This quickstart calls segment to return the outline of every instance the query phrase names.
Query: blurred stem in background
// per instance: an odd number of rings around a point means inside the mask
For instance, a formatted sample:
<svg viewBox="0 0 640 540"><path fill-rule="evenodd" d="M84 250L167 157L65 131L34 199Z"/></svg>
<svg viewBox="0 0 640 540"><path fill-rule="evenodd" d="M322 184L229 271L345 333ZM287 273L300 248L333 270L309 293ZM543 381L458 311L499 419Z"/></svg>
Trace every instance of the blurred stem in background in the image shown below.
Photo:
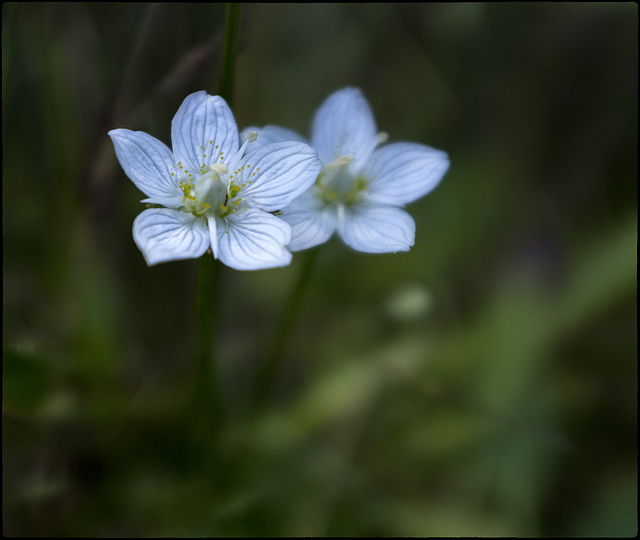
<svg viewBox="0 0 640 540"><path fill-rule="evenodd" d="M196 299L196 315L198 323L199 353L199 379L200 393L198 405L204 409L210 433L212 437L219 431L222 420L221 409L217 387L218 375L214 352L216 318L218 310L217 305L218 262L214 259L211 253L207 252L200 258L199 265ZM224 37L221 67L218 89L218 93L231 107L233 99L233 83L240 17L241 3L226 3Z"/></svg>
<svg viewBox="0 0 640 540"><path fill-rule="evenodd" d="M285 349L294 329L295 322L303 303L305 291L308 285L319 250L319 248L314 248L300 255L302 259L302 265L296 281L287 299L269 351L262 364L258 366L255 386L254 409L255 413L265 403L269 396L269 392L273 387L278 373L282 365Z"/></svg>
<svg viewBox="0 0 640 540"><path fill-rule="evenodd" d="M227 3L226 8L225 16L224 39L222 55L222 62L218 90L218 94L226 100L230 107L232 107L234 82L235 64L240 19L241 3Z"/></svg>

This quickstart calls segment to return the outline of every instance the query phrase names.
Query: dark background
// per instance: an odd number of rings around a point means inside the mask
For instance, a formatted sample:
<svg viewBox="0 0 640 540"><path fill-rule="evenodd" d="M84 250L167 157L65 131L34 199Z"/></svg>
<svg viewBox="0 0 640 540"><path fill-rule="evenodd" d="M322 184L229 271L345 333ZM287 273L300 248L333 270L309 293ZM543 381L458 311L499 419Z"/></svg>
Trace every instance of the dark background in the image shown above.
<svg viewBox="0 0 640 540"><path fill-rule="evenodd" d="M256 367L260 366L306 254L298 254L289 268L245 273L222 268L218 286L216 352L222 408L214 453L203 444L201 416L193 396L197 382L194 301L197 261L172 262L148 269L130 234L143 197L118 166L107 131L119 127L145 131L169 144L170 122L186 94L202 89L217 93L224 4L4 3L2 8L3 169L3 528L11 536L634 536L637 532L637 7L636 3L356 4L244 4L242 11L233 108L239 127L277 123L308 135L313 112L330 93L347 85L362 88L389 140L422 142L449 152L452 166L438 188L408 208L417 224L416 244L408 254L369 255L350 251L336 238L321 246L270 402L250 421L244 416Z"/></svg>

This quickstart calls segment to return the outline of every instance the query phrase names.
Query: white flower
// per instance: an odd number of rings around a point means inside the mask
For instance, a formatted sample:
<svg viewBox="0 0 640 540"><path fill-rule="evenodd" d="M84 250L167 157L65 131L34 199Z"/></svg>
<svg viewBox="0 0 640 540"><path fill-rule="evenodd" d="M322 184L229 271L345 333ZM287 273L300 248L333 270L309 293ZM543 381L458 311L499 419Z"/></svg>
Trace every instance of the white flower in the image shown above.
<svg viewBox="0 0 640 540"><path fill-rule="evenodd" d="M314 185L283 210L281 218L293 227L293 236L288 249L296 251L312 247L326 242L336 230L344 242L355 250L372 253L407 251L414 244L415 222L401 207L427 194L439 183L449 167L449 160L446 153L421 144L401 142L380 146L386 139L386 135L377 131L373 114L367 100L358 88L346 88L333 93L316 112L312 126L311 145L317 152L322 163L322 169ZM262 128L247 128L259 133L257 145L286 140L304 142L303 138L290 130L275 126L266 126Z"/></svg>
<svg viewBox="0 0 640 540"><path fill-rule="evenodd" d="M133 236L148 265L175 260L201 257L210 247L214 256L229 267L240 270L255 270L289 265L292 256L286 247L292 238L290 225L273 215L312 185L322 167L315 151L305 143L291 141L253 146L246 152L248 143L255 140L255 133L246 135L244 144L240 148L238 131L232 112L223 99L201 91L189 95L176 113L171 126L172 151L164 144L146 133L120 129L109 131L117 157L125 173L148 198L142 201L155 207L144 210L133 222Z"/></svg>

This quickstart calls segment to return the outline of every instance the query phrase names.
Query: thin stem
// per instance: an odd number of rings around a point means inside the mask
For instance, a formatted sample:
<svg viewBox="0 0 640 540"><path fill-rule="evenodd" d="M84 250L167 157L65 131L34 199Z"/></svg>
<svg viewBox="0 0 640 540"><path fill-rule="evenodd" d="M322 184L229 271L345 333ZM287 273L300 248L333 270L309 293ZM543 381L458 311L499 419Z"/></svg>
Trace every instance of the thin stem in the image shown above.
<svg viewBox="0 0 640 540"><path fill-rule="evenodd" d="M203 408L210 434L215 438L215 434L221 427L221 405L217 389L218 383L218 375L214 352L217 305L218 262L214 259L211 253L207 252L200 259L199 264L196 297L196 313L199 343L198 357L199 373L199 406ZM232 99L237 39L239 31L240 11L240 4L228 3L226 7L222 61L219 83L219 94L230 104Z"/></svg>
<svg viewBox="0 0 640 540"><path fill-rule="evenodd" d="M233 94L235 65L240 19L241 3L227 3L225 14L224 42L223 47L221 69L218 90L218 94L225 99L231 107L233 99Z"/></svg>
<svg viewBox="0 0 640 540"><path fill-rule="evenodd" d="M213 355L215 337L216 317L215 301L216 293L216 285L218 274L218 267L217 263L210 253L206 253L199 261L196 302L196 309L199 343L198 359L199 369L199 383L200 405L205 412L209 431L213 434L220 419L219 411L220 407L217 397L217 374Z"/></svg>
<svg viewBox="0 0 640 540"><path fill-rule="evenodd" d="M269 353L264 362L258 369L255 392L254 410L263 405L282 365L283 359L287 344L293 332L296 320L303 304L304 294L309 282L319 249L315 248L301 255L302 265L296 281L285 304Z"/></svg>

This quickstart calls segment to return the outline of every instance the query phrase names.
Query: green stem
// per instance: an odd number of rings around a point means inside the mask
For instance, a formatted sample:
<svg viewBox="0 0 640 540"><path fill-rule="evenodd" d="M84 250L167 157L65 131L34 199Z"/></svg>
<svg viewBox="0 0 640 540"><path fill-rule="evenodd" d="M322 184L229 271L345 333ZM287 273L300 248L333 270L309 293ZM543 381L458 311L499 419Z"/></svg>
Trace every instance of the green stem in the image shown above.
<svg viewBox="0 0 640 540"><path fill-rule="evenodd" d="M261 407L268 398L268 394L274 383L282 364L287 344L293 332L295 323L303 304L304 294L309 282L319 249L315 248L301 255L302 260L302 266L284 307L278 327L268 355L263 363L258 369L255 392L254 409Z"/></svg>
<svg viewBox="0 0 640 540"><path fill-rule="evenodd" d="M221 411L221 405L217 389L218 383L218 375L214 352L217 305L218 262L214 259L211 253L207 252L200 259L199 264L196 297L196 313L199 343L198 358L199 371L198 375L199 395L198 406L203 408L209 431L212 436L220 429L222 420ZM223 50L218 92L230 105L232 100L234 71L240 18L240 4L228 3L226 7Z"/></svg>
<svg viewBox="0 0 640 540"><path fill-rule="evenodd" d="M206 253L199 261L196 302L196 309L199 343L198 359L199 369L198 378L200 401L200 406L204 411L209 430L213 435L220 420L220 407L217 397L217 374L213 355L215 337L216 317L215 301L216 295L216 285L218 274L217 262L210 253Z"/></svg>
<svg viewBox="0 0 640 540"><path fill-rule="evenodd" d="M235 66L240 19L241 3L227 3L225 14L224 41L223 47L221 69L218 90L218 94L225 99L230 107L233 100L233 93Z"/></svg>

